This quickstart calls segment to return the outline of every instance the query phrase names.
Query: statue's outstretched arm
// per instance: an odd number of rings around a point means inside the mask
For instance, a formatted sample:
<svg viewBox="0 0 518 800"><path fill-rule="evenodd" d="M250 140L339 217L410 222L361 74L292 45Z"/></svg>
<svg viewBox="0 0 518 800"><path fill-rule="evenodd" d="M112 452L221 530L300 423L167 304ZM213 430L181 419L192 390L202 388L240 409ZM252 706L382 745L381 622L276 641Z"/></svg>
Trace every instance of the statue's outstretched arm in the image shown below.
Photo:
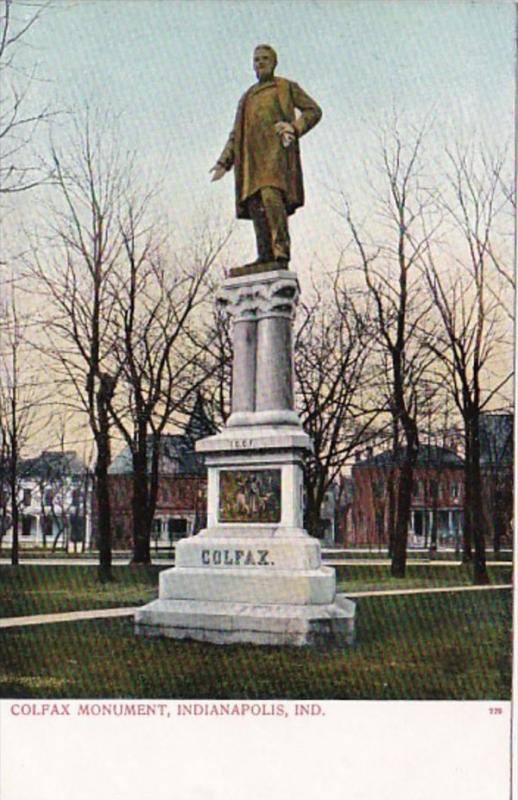
<svg viewBox="0 0 518 800"><path fill-rule="evenodd" d="M221 179L227 171L231 169L234 163L235 153L234 145L235 137L235 128L233 128L230 134L223 150L215 164L209 171L213 173L212 182Z"/></svg>

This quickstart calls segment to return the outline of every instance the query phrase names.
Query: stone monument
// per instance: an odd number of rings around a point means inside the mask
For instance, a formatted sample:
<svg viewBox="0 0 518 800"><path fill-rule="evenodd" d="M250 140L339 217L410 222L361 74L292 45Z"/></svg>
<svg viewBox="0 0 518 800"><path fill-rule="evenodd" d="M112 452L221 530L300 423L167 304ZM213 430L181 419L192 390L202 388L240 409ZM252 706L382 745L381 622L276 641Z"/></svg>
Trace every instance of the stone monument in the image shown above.
<svg viewBox="0 0 518 800"><path fill-rule="evenodd" d="M231 414L222 432L197 442L197 450L204 454L208 471L207 529L177 543L175 568L160 573L159 598L135 613L135 633L202 640L218 643L249 642L260 644L314 645L347 644L353 642L355 604L342 595L336 595L335 569L321 565L320 542L303 530L303 461L313 447L294 408L292 326L300 290L296 274L287 268L290 259L287 216L303 203L302 177L297 139L319 121L321 113L316 103L294 83L272 77L277 57L271 47L260 45L253 54L258 81L241 99L232 133L213 171L216 180L234 165L236 176L237 215L253 219L257 239L258 261L230 271L216 300L232 320L233 365Z"/></svg>

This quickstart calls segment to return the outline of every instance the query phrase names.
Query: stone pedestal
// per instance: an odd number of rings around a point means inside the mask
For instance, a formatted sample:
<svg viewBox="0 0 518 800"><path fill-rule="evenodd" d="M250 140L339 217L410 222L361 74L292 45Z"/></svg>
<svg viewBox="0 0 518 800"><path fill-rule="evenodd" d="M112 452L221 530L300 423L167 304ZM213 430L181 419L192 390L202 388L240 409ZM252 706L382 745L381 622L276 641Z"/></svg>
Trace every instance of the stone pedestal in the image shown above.
<svg viewBox="0 0 518 800"><path fill-rule="evenodd" d="M303 529L303 459L312 446L294 409L292 350L292 323L299 290L295 273L281 270L227 278L217 299L233 320L233 353L232 413L223 432L197 442L197 450L205 455L208 472L207 528L194 537L183 539L176 545L176 566L160 574L159 599L136 612L135 627L137 634L190 638L219 643L252 642L259 644L341 645L353 642L355 603L336 593L335 570L321 565L320 543Z"/></svg>

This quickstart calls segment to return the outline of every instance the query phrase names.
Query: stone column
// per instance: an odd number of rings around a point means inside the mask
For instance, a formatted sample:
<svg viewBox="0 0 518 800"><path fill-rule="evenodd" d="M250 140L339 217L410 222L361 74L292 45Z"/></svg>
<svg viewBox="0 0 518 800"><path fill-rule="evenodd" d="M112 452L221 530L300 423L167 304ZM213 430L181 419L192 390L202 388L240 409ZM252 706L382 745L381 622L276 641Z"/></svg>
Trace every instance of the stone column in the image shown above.
<svg viewBox="0 0 518 800"><path fill-rule="evenodd" d="M283 269L230 278L225 281L218 296L218 302L232 321L232 337L234 354L232 384L232 412L226 426L277 423L300 424L294 408L292 334L292 326L299 294L298 280L296 274Z"/></svg>
<svg viewBox="0 0 518 800"><path fill-rule="evenodd" d="M232 404L232 412L254 411L255 407L256 359L257 335L257 324L254 320L238 319L234 321L232 338L233 342Z"/></svg>
<svg viewBox="0 0 518 800"><path fill-rule="evenodd" d="M257 365L256 388L256 411L293 409L293 385L291 319L285 315L275 315L262 317L257 324Z"/></svg>

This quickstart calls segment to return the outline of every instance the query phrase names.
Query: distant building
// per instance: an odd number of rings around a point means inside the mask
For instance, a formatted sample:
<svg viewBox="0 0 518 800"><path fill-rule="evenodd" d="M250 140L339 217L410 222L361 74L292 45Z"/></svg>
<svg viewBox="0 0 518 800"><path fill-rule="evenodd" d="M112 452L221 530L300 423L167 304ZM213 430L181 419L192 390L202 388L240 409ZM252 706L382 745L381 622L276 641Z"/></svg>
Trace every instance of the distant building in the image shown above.
<svg viewBox="0 0 518 800"><path fill-rule="evenodd" d="M512 536L514 475L514 416L510 414L483 413L480 418L480 433L481 467L483 478L483 502L488 533L496 550L503 546L512 546Z"/></svg>
<svg viewBox="0 0 518 800"><path fill-rule="evenodd" d="M183 434L164 434L160 441L158 496L153 523L152 546L169 546L179 539L196 533L206 525L207 472L202 457L195 452L195 441L215 433L215 428L205 413L201 397L199 394ZM109 469L109 487L113 526L113 548L129 548L132 543L132 459L130 450L127 446L116 457Z"/></svg>
<svg viewBox="0 0 518 800"><path fill-rule="evenodd" d="M438 548L449 546L460 547L463 527L464 488L463 460L452 450L425 444L419 448L416 466L414 470L408 543L410 547L429 546L435 542ZM391 510L391 497L396 491L404 450L397 451L387 450L376 455L370 454L366 459L357 461L352 468L353 495L352 500L352 529L348 536L348 544L386 547L388 543L389 517Z"/></svg>
<svg viewBox="0 0 518 800"><path fill-rule="evenodd" d="M91 485L88 470L75 451L43 451L39 456L20 461L18 472L19 543L22 547L28 545L40 545L65 549L71 544L83 543L85 547L89 546L91 535ZM8 497L6 502L2 504L3 520L1 528L4 533L2 540L4 547L12 543L12 514Z"/></svg>

